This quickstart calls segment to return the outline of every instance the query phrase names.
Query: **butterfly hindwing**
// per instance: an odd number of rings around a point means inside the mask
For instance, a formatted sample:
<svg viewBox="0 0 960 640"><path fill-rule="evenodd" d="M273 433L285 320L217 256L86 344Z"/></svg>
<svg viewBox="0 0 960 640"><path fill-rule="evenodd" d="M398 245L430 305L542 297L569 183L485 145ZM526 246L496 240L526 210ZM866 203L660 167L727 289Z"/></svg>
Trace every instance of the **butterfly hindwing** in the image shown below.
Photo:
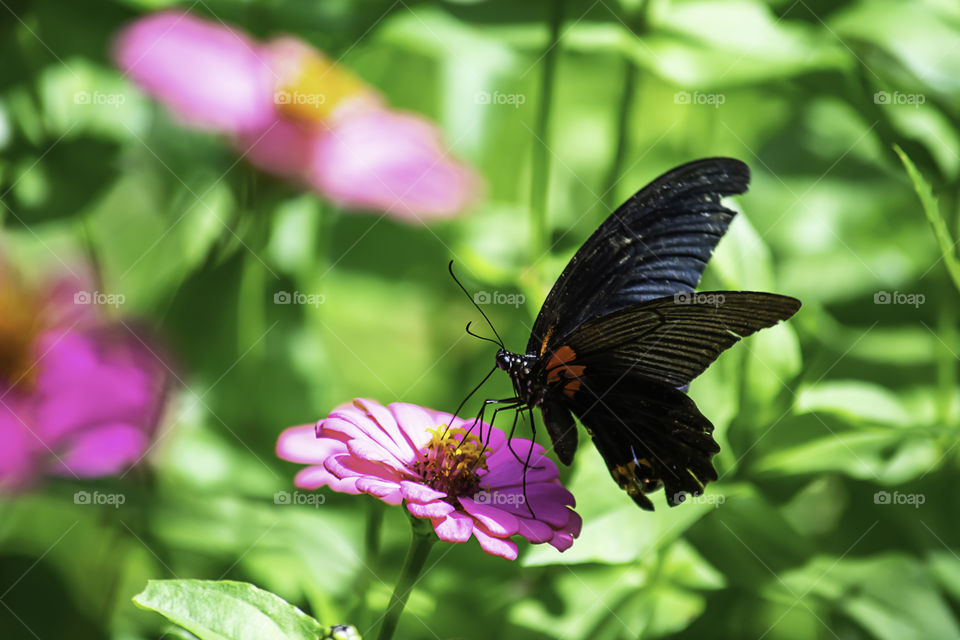
<svg viewBox="0 0 960 640"><path fill-rule="evenodd" d="M749 179L749 169L743 162L727 158L709 158L682 165L663 175L638 192L611 214L575 254L548 295L534 325L527 347L527 353L536 353L552 339L562 338L586 320L650 299L691 291L697 286L706 263L736 213L720 204L721 197L745 192Z"/></svg>
<svg viewBox="0 0 960 640"><path fill-rule="evenodd" d="M693 401L679 390L636 375L617 376L584 376L582 387L567 404L590 433L613 478L642 509L653 510L653 505L646 494L661 487L665 488L667 503L671 506L678 504L688 495L700 495L705 484L718 478L710 460L720 449L712 437L713 425L700 412Z"/></svg>
<svg viewBox="0 0 960 640"><path fill-rule="evenodd" d="M556 348L543 350L539 375L550 391L542 405L544 421L560 460L568 464L573 452L568 441L573 421L565 431L557 427L565 422L557 416L560 409L572 411L588 429L615 480L642 508L653 509L647 493L664 485L670 506L680 503L684 494L700 495L704 484L717 478L710 461L719 448L711 436L712 426L680 388L704 371L722 352L746 336L793 316L801 304L795 299L774 294L750 292L705 292L689 297L667 297L644 302L585 322Z"/></svg>

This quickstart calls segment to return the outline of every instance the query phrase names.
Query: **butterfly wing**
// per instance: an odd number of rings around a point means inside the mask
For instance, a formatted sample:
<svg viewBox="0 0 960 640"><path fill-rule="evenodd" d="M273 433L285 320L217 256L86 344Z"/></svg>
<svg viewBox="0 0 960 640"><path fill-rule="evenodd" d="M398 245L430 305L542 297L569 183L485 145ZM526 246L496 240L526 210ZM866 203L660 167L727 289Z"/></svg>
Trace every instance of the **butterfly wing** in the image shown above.
<svg viewBox="0 0 960 640"><path fill-rule="evenodd" d="M588 372L600 372L614 374L630 372L676 387L686 385L703 372L720 354L743 338L793 316L801 306L800 301L792 297L760 292L716 291L660 298L588 320L563 341L569 351L557 350L546 364L548 379L552 360L554 365L567 363Z"/></svg>
<svg viewBox="0 0 960 640"><path fill-rule="evenodd" d="M685 494L700 495L704 484L717 478L710 459L720 449L711 436L713 427L687 395L678 389L703 372L721 353L744 337L791 317L801 307L797 299L774 294L750 292L707 292L689 296L658 298L586 321L555 349L549 349L540 360L543 370L538 373L550 388L543 406L550 405L548 431L552 440L567 449L573 424L558 417L560 407L574 413L589 431L616 482L644 509L654 508L645 494L664 485L669 506L681 503Z"/></svg>
<svg viewBox="0 0 960 640"><path fill-rule="evenodd" d="M534 325L527 347L528 354L542 353L550 340L564 337L585 321L646 300L693 290L698 284L706 263L736 213L720 204L721 197L745 192L750 176L748 167L740 161L727 158L709 158L682 165L654 180L614 211L575 254L548 295Z"/></svg>
<svg viewBox="0 0 960 640"><path fill-rule="evenodd" d="M629 374L624 376L591 376L585 379L582 388L567 405L586 427L614 479L642 509L653 510L653 504L646 494L664 486L668 505L674 506L683 501L686 495L701 495L704 485L718 478L710 460L720 449L712 437L713 425L699 411L692 399L673 387L655 382L638 375Z"/></svg>

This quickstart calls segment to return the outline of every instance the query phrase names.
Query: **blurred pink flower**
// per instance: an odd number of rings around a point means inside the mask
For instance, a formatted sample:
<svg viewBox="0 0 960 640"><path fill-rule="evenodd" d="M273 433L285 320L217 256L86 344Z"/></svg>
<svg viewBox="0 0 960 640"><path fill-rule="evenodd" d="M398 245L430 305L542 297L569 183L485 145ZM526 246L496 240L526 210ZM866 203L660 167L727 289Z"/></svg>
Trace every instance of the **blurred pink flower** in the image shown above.
<svg viewBox="0 0 960 640"><path fill-rule="evenodd" d="M122 32L116 42L114 54L117 64L149 94L160 101L189 125L231 134L237 134L266 126L273 120L274 110L273 98L274 74L268 63L269 57L261 47L244 34L220 24L198 19L186 13L165 11L152 14L133 23Z"/></svg>
<svg viewBox="0 0 960 640"><path fill-rule="evenodd" d="M505 433L482 422L468 434L469 422L444 413L405 403L395 403L385 407L371 400L361 399L340 407L315 425L300 425L283 431L276 446L279 458L310 465L296 474L295 485L308 490L328 486L335 491L352 494L366 493L392 505L404 503L414 517L430 519L439 538L448 542L464 543L473 535L487 553L511 560L517 558L517 544L509 538L517 534L534 543L549 543L561 551L570 547L582 528L580 517L573 511L574 497L559 482L557 469L541 446L517 437L511 441L513 449L522 459L533 445L530 467L526 469L526 495L522 489L524 466L508 448Z"/></svg>
<svg viewBox="0 0 960 640"><path fill-rule="evenodd" d="M383 210L414 221L424 217L448 216L464 209L476 196L478 182L472 171L450 158L443 148L439 134L432 124L418 116L381 109L353 113L334 123L326 133L317 137L308 176L311 184L334 201L348 208Z"/></svg>
<svg viewBox="0 0 960 640"><path fill-rule="evenodd" d="M118 473L139 460L148 448L163 407L169 379L168 372L146 343L124 326L106 322L98 316L92 290L74 279L63 280L49 287L28 290L11 271L0 267L0 491L18 490L46 473L74 477L92 477Z"/></svg>
<svg viewBox="0 0 960 640"><path fill-rule="evenodd" d="M237 149L257 168L314 190L346 208L380 210L409 222L453 215L467 208L479 193L479 180L473 171L447 154L438 128L425 118L388 109L379 93L341 65L294 37L281 37L262 44L223 24L203 20L186 13L166 11L146 16L124 29L117 39L114 56L118 65L151 95L158 99L189 125L229 135Z"/></svg>

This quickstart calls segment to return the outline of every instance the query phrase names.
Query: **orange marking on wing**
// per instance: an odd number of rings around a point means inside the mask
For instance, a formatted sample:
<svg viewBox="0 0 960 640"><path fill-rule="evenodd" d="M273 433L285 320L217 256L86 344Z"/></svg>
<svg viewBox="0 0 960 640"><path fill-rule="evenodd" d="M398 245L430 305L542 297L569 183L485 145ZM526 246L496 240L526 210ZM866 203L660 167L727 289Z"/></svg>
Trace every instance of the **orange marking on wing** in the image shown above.
<svg viewBox="0 0 960 640"><path fill-rule="evenodd" d="M576 352L568 345L564 345L554 352L546 366L547 370L553 369L573 360L576 356Z"/></svg>
<svg viewBox="0 0 960 640"><path fill-rule="evenodd" d="M568 382L564 387L563 393L569 397L572 398L577 390L579 390L581 386L581 380L575 379Z"/></svg>
<svg viewBox="0 0 960 640"><path fill-rule="evenodd" d="M548 345L550 339L556 328L556 325L551 325L548 329L540 350L539 357L543 357Z"/></svg>
<svg viewBox="0 0 960 640"><path fill-rule="evenodd" d="M577 365L567 364L575 359L576 353L570 346L564 345L553 354L547 365L547 382L553 384L565 381L564 386L564 393L570 397L580 388L581 384L579 377L583 375L585 369L585 365Z"/></svg>

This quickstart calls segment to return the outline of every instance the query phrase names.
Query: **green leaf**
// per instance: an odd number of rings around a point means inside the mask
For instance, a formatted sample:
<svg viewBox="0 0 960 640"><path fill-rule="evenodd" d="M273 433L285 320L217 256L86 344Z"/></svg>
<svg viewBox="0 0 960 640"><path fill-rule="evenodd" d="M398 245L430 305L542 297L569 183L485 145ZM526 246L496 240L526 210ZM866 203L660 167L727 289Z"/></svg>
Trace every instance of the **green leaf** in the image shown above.
<svg viewBox="0 0 960 640"><path fill-rule="evenodd" d="M625 34L618 39L626 53L661 76L692 89L707 90L786 77L818 69L847 68L851 62L848 52L823 33L800 21L778 19L765 3L749 0L718 1L714 0L689 0L685 2L657 3L651 14L651 33L639 38L624 29Z"/></svg>
<svg viewBox="0 0 960 640"><path fill-rule="evenodd" d="M829 412L844 418L851 422L868 422L901 426L916 424L897 396L880 386L863 381L852 380L819 383L802 388L797 395L795 407L797 413Z"/></svg>
<svg viewBox="0 0 960 640"><path fill-rule="evenodd" d="M950 276L958 290L960 290L960 262L956 250L956 244L941 213L936 199L933 194L932 189L907 155L900 147L895 145L894 149L900 158L919 198L927 218L932 227L941 251L944 262Z"/></svg>
<svg viewBox="0 0 960 640"><path fill-rule="evenodd" d="M799 594L811 594L829 601L841 612L869 631L872 637L884 640L900 640L930 638L960 638L960 628L929 572L916 560L905 555L889 554L865 558L846 558L818 557L801 569L783 574L783 583L794 597Z"/></svg>
<svg viewBox="0 0 960 640"><path fill-rule="evenodd" d="M196 635L201 640L316 640L325 631L320 623L277 596L247 583L226 581L181 580L148 581L147 588L132 599L139 607L157 612Z"/></svg>

